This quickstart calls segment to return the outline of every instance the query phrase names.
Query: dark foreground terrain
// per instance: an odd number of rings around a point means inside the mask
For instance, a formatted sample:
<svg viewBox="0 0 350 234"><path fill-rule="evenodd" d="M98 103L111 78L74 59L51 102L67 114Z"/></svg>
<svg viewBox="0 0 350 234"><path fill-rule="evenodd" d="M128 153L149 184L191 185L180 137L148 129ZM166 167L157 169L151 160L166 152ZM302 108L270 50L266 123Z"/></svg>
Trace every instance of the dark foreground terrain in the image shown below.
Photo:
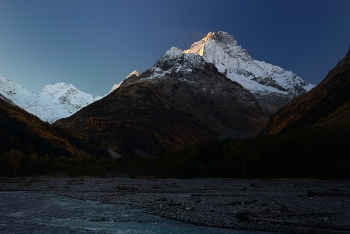
<svg viewBox="0 0 350 234"><path fill-rule="evenodd" d="M0 179L0 191L24 191L38 193L49 193L86 200L95 200L105 203L125 205L137 208L142 208L145 212L198 225L242 229L250 229L297 233L350 233L350 181L296 180L263 180L229 179L193 179L189 180L171 179L160 179L144 178L132 179L125 177L101 178L87 178L27 177L25 178L6 178Z"/></svg>

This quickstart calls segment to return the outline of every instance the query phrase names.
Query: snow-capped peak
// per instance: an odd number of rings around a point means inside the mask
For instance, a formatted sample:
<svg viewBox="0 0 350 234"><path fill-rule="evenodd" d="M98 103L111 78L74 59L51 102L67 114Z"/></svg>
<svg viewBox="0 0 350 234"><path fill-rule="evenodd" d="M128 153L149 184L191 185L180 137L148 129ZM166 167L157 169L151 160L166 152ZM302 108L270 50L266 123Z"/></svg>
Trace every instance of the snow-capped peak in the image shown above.
<svg viewBox="0 0 350 234"><path fill-rule="evenodd" d="M192 45L188 50L184 50L184 53L188 54L189 53L197 54L203 57L207 61L219 66L224 65L228 63L232 63L231 59L239 59L245 61L250 61L252 60L249 54L245 49L238 45L236 39L229 34L225 32L220 31L216 33L212 32L208 33L206 37L199 41L192 44Z"/></svg>
<svg viewBox="0 0 350 234"><path fill-rule="evenodd" d="M202 68L206 62L202 57L196 54L185 54L182 50L175 47L173 47L165 53L153 66L153 67L149 69L145 72L140 75L141 81L146 80L151 80L161 78L165 76L163 75L169 74L174 72L177 73L191 73L193 67Z"/></svg>
<svg viewBox="0 0 350 234"><path fill-rule="evenodd" d="M111 90L111 92L120 86L126 86L138 82L151 81L155 81L159 79L162 79L165 75L173 73L182 74L179 76L192 73L192 68L202 69L207 62L200 56L196 54L185 53L180 49L176 47L171 47L153 66L140 74L133 72L128 76L119 84L115 85Z"/></svg>
<svg viewBox="0 0 350 234"><path fill-rule="evenodd" d="M14 102L16 105L37 116L44 121L53 122L58 119L68 117L87 105L88 105L97 100L101 99L101 97L95 95L91 95L80 91L71 84L59 83L52 85L48 85L43 88L41 93L36 93L30 92L22 88L20 85L13 82L6 78L0 77L0 93L7 98Z"/></svg>
<svg viewBox="0 0 350 234"><path fill-rule="evenodd" d="M55 85L50 84L44 87L42 91L42 95L44 93L50 95L56 95L58 93L63 93L68 91L69 90L76 90L78 89L71 84L68 84L61 82L60 83L53 84Z"/></svg>
<svg viewBox="0 0 350 234"><path fill-rule="evenodd" d="M184 52L180 49L176 47L171 47L167 52L166 50L165 56L172 57L178 57L184 54Z"/></svg>
<svg viewBox="0 0 350 234"><path fill-rule="evenodd" d="M315 86L305 82L291 71L287 71L279 67L261 61L253 60L249 54L245 49L238 45L236 40L232 36L225 32L220 31L216 33L214 32L209 33L201 40L192 44L192 45L188 50L184 50L184 53L189 54L197 54L203 57L204 60L215 65L220 72L224 74L229 78L239 83L244 87L253 93L263 107L265 102L269 102L272 100L266 101L266 95L274 96L274 99L284 99L285 104L292 99L304 92L308 91ZM276 109L273 108L267 112L274 112Z"/></svg>
<svg viewBox="0 0 350 234"><path fill-rule="evenodd" d="M212 40L214 40L214 41L228 45L234 46L238 46L237 43L236 39L228 33L226 32L221 31L217 32L209 32L202 40L205 42Z"/></svg>
<svg viewBox="0 0 350 234"><path fill-rule="evenodd" d="M139 74L137 70L135 70L131 72L126 78L126 79L132 76L139 76Z"/></svg>
<svg viewBox="0 0 350 234"><path fill-rule="evenodd" d="M218 32L209 32L204 38L197 42L193 43L189 50L184 50L184 53L193 53L198 54L201 56L205 55L204 54L205 46L212 43L216 43L220 44L225 47L238 47L237 42L235 38L226 32L220 31Z"/></svg>

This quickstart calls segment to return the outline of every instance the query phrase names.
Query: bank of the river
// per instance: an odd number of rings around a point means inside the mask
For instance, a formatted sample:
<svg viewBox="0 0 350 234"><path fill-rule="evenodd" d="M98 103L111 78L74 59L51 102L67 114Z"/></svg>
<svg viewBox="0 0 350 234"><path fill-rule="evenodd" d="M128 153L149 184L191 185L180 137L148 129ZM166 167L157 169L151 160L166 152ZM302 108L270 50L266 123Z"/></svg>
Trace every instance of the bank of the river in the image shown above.
<svg viewBox="0 0 350 234"><path fill-rule="evenodd" d="M127 177L99 178L68 178L46 177L34 178L29 177L25 178L6 178L0 179L0 191L24 191L55 194L86 200L95 200L104 203L127 205L131 207L142 208L145 212L164 217L198 225L242 229L248 229L297 233L337 233L341 234L350 232L350 181L293 180L252 180L230 179L195 179L191 180L169 179L149 179L145 178L131 179Z"/></svg>

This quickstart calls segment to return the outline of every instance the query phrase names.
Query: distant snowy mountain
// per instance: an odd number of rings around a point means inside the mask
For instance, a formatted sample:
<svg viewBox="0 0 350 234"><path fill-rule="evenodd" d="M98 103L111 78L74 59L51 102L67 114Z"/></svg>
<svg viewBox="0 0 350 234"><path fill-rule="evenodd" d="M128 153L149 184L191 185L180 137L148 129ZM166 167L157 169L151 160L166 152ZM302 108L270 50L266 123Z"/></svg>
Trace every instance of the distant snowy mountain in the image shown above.
<svg viewBox="0 0 350 234"><path fill-rule="evenodd" d="M277 110L299 95L312 89L314 85L306 83L298 76L291 72L265 62L252 59L247 50L238 45L236 40L230 34L221 31L208 33L206 37L199 41L194 43L189 49L183 52L198 54L203 57L206 61L214 64L220 72L224 74L229 78L239 83L245 88L249 90L255 96L265 112L269 116Z"/></svg>
<svg viewBox="0 0 350 234"><path fill-rule="evenodd" d="M71 84L59 83L52 85L48 85L44 87L41 93L36 93L30 92L22 88L19 84L15 83L4 77L0 77L0 94L28 112L37 116L42 120L51 123L61 118L67 117L73 114L82 108L101 98L101 97L88 94L80 91Z"/></svg>

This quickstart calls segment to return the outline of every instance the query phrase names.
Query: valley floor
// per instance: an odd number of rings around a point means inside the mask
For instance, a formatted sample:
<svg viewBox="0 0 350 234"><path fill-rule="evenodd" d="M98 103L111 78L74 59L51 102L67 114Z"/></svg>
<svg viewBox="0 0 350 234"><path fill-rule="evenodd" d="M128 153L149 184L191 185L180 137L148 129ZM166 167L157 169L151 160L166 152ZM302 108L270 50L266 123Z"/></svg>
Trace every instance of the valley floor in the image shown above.
<svg viewBox="0 0 350 234"><path fill-rule="evenodd" d="M0 178L0 191L20 191L56 194L84 200L95 200L105 203L120 205L127 205L134 208L141 208L147 213L198 225L240 229L248 229L297 233L350 233L350 181L296 180L258 180L236 179L165 179L143 178L132 179L127 177L95 178L27 177L25 178Z"/></svg>

